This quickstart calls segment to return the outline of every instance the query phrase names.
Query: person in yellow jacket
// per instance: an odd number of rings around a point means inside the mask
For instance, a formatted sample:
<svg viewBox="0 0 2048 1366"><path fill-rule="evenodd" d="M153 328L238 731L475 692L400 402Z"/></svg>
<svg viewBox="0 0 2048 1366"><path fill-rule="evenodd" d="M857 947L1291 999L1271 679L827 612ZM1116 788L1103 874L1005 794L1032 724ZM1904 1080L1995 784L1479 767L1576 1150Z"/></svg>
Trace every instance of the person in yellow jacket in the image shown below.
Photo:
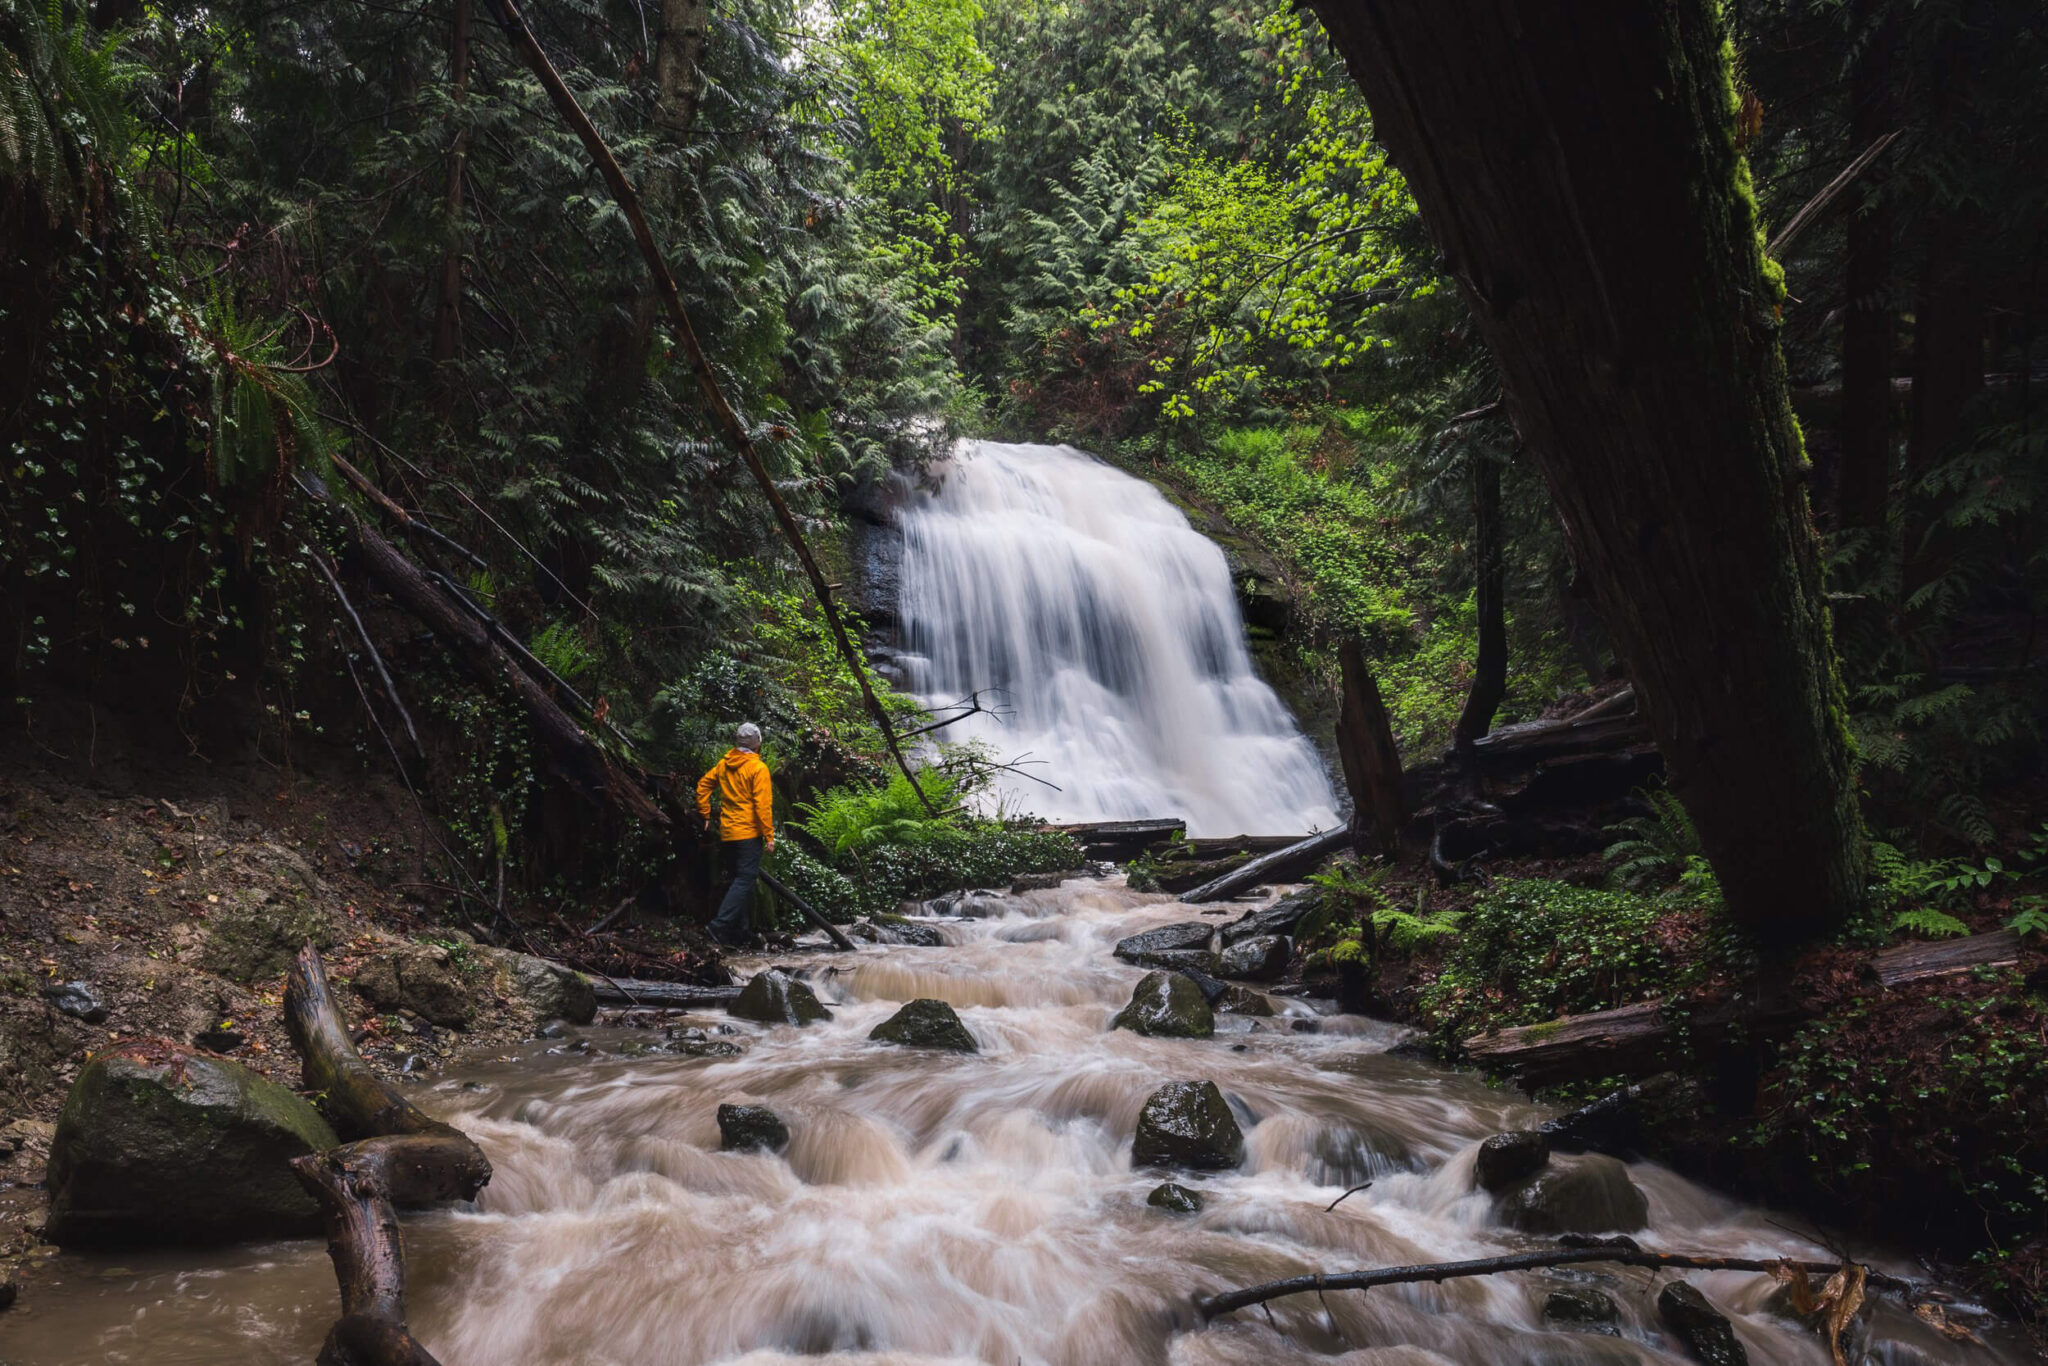
<svg viewBox="0 0 2048 1366"><path fill-rule="evenodd" d="M750 937L751 899L764 855L775 846L770 772L758 752L763 739L759 727L750 722L738 726L735 746L701 778L696 788L698 814L709 822L712 816L711 796L715 787L719 800L718 830L725 869L732 880L707 931L713 939L730 947L742 944Z"/></svg>

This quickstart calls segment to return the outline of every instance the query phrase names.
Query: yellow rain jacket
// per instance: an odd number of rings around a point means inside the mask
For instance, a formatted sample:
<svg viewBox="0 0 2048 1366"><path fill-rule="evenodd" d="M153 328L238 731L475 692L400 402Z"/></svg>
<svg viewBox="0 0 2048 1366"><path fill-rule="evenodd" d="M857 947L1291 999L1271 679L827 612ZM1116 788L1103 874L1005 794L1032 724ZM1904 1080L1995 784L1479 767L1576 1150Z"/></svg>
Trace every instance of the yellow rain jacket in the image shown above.
<svg viewBox="0 0 2048 1366"><path fill-rule="evenodd" d="M699 814L709 821L711 814L711 794L715 783L720 800L720 839L729 841L759 837L773 845L772 793L769 769L757 753L749 750L733 748L701 778L696 791Z"/></svg>

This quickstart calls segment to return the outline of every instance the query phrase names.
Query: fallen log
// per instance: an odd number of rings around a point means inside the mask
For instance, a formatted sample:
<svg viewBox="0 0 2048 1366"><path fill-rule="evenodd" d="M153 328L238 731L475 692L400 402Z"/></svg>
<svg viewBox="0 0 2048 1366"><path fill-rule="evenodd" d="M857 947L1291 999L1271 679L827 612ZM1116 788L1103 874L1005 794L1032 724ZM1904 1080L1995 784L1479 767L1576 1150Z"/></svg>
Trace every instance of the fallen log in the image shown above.
<svg viewBox="0 0 2048 1366"><path fill-rule="evenodd" d="M1139 857L1153 844L1185 836L1186 821L1176 818L1069 824L1053 827L1073 836L1081 846L1085 857L1123 862Z"/></svg>
<svg viewBox="0 0 2048 1366"><path fill-rule="evenodd" d="M1664 1270L1724 1270L1775 1273L1782 1269L1829 1276L1843 1269L1842 1264L1781 1258L1765 1259L1652 1252L1641 1249L1625 1238L1608 1245L1523 1253L1468 1260L1299 1276L1207 1296L1196 1295L1195 1304L1205 1322L1216 1316L1289 1295L1340 1290L1366 1290L1377 1286L1425 1282L1590 1263L1605 1263ZM1909 1295L1916 1289L1911 1282L1865 1268L1867 1286Z"/></svg>
<svg viewBox="0 0 2048 1366"><path fill-rule="evenodd" d="M687 1009L700 1006L725 1005L737 999L742 989L737 986L708 986L653 980L620 978L593 981L596 1000L603 1005L629 1005Z"/></svg>
<svg viewBox="0 0 2048 1366"><path fill-rule="evenodd" d="M357 1052L327 982L319 952L307 944L293 960L285 998L286 1026L301 1057L304 1084L319 1094L322 1108L341 1135L362 1135L357 1141L292 1160L295 1175L323 1207L342 1310L317 1359L321 1366L437 1366L436 1360L411 1334L406 1322L404 1260L396 1209L472 1199L491 1178L491 1166L478 1146L459 1130L423 1113L398 1089L375 1075Z"/></svg>
<svg viewBox="0 0 2048 1366"><path fill-rule="evenodd" d="M1606 753L1652 743L1648 725L1639 711L1622 710L1616 699L1633 696L1624 692L1578 717L1506 725L1474 741L1470 750L1480 769L1487 773L1531 767L1543 762L1570 757Z"/></svg>
<svg viewBox="0 0 2048 1366"><path fill-rule="evenodd" d="M1528 1088L1605 1076L1640 1076L1665 1066L1678 1039L1676 1027L1665 1015L1666 1001L1654 1000L1471 1036L1461 1047L1476 1064L1512 1074ZM1983 967L2010 967L2018 964L2018 935L2002 931L1943 941L1907 943L1875 954L1865 970L1886 988L1933 980ZM1817 1008L1810 1002L1783 997L1769 1002L1735 1001L1697 1011L1687 1022L1690 1046L1710 1047L1738 1029L1754 1035L1781 1032L1813 1017Z"/></svg>
<svg viewBox="0 0 2048 1366"><path fill-rule="evenodd" d="M1221 900L1260 883L1294 880L1313 870L1322 860L1351 846L1352 834L1347 826L1315 834L1254 860L1183 895L1180 901L1192 904Z"/></svg>
<svg viewBox="0 0 2048 1366"><path fill-rule="evenodd" d="M823 931L839 951L852 951L855 947L852 941L835 925L828 921L806 900L792 891L783 883L765 870L761 870L758 875L762 881L779 896L789 901L815 926Z"/></svg>
<svg viewBox="0 0 2048 1366"><path fill-rule="evenodd" d="M2020 938L2015 931L2001 931L1938 941L1909 943L1876 955L1869 964L1871 973L1885 989L1940 978L1984 967L1995 969L2017 967Z"/></svg>

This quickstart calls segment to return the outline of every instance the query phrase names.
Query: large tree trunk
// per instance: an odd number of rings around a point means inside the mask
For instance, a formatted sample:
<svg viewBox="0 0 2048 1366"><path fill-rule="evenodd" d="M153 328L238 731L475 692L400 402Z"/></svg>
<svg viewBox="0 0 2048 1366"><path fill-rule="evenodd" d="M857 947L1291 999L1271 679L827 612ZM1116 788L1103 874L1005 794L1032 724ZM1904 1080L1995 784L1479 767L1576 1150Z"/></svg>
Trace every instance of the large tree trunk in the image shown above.
<svg viewBox="0 0 2048 1366"><path fill-rule="evenodd" d="M432 357L436 365L440 412L444 418L452 410L457 385L447 366L460 354L462 267L465 239L463 227L466 169L469 129L464 122L455 131L447 158L443 217L445 238L439 283ZM472 10L470 0L455 0L450 42L450 77L452 101L459 112L465 104L471 65L470 39Z"/></svg>
<svg viewBox="0 0 2048 1366"><path fill-rule="evenodd" d="M1453 734L1458 753L1467 755L1473 742L1488 732L1507 691L1507 648L1505 614L1505 554L1500 465L1477 451L1470 457L1474 522L1474 564L1478 626L1474 677Z"/></svg>
<svg viewBox="0 0 2048 1366"><path fill-rule="evenodd" d="M1747 170L1737 149L1728 38L1716 0L1541 6L1498 0L1313 0L1334 44L1347 60L1501 368L1509 414L1549 483L1568 537L1719 877L1731 916L1760 935L1798 938L1838 925L1862 901L1867 865L1796 427L1777 340L1780 285L1767 275Z"/></svg>
<svg viewBox="0 0 2048 1366"><path fill-rule="evenodd" d="M1335 730L1340 760L1353 805L1352 830L1360 853L1397 854L1401 831L1409 815L1404 791L1401 759L1381 693L1357 642L1346 640L1339 648L1342 696Z"/></svg>
<svg viewBox="0 0 2048 1366"><path fill-rule="evenodd" d="M1881 182L1881 172L1873 169L1865 193L1865 203L1849 217L1846 228L1839 469L1836 510L1838 530L1864 532L1881 544L1887 519L1894 458L1890 419L1894 323L1891 295L1893 212ZM1850 145L1861 149L1896 128L1897 110L1891 86L1891 25L1872 19L1882 0L1862 0L1856 10L1865 41L1851 78Z"/></svg>

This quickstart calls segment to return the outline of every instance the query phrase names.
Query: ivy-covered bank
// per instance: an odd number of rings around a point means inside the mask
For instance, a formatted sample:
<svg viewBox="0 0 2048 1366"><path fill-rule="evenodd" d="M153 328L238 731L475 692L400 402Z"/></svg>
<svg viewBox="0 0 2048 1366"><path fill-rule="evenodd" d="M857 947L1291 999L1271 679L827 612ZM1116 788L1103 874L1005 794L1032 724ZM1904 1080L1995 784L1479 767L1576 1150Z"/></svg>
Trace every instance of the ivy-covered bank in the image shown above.
<svg viewBox="0 0 2048 1366"><path fill-rule="evenodd" d="M1322 902L1302 926L1306 979L1351 1005L1406 1020L1424 1031L1433 1054L1459 1061L1465 1040L1490 1031L1656 1000L1675 1037L1662 1074L1640 1080L1627 1106L1628 1142L1729 1190L1802 1210L1841 1229L1915 1241L2030 1317L2048 1305L2048 953L2048 828L2012 838L2000 856L1914 861L1881 844L1870 916L1788 966L1768 962L1718 916L1718 894L1679 806L1650 792L1652 814L1617 828L1606 857L1503 865L1487 886L1444 890L1423 870L1342 863L1318 877ZM1871 954L1901 933L1933 938L2015 931L2018 962L1874 990ZM1692 1022L1773 991L1807 1002L1799 1019L1696 1039ZM1553 1087L1544 1096L1568 1108L1614 1094L1633 1079L1609 1076Z"/></svg>

